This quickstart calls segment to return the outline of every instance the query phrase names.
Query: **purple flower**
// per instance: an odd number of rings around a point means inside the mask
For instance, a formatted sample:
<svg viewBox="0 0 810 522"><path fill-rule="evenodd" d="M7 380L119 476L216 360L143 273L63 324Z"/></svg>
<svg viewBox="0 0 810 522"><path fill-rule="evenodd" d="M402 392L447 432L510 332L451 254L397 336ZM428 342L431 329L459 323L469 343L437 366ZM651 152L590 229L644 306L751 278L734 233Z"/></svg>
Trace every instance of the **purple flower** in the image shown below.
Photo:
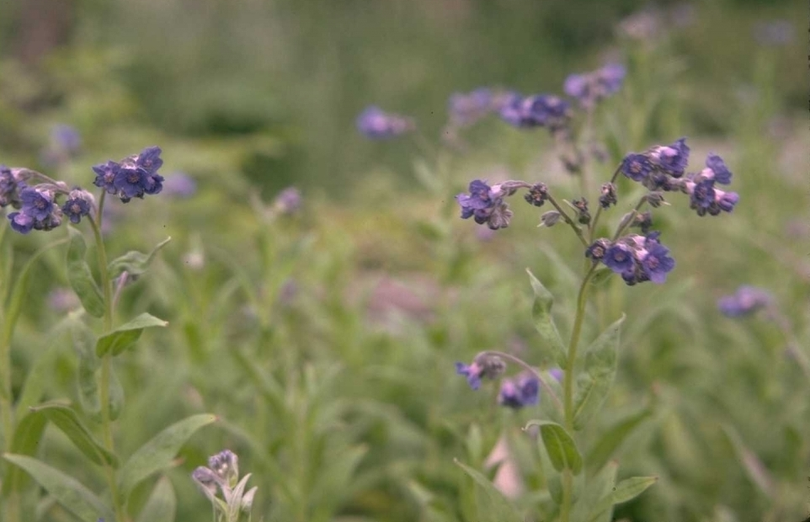
<svg viewBox="0 0 810 522"><path fill-rule="evenodd" d="M607 239L602 238L595 241L587 248L585 253L586 257L593 259L595 261L600 261L605 257L607 250L611 247L612 243Z"/></svg>
<svg viewBox="0 0 810 522"><path fill-rule="evenodd" d="M645 242L646 252L640 260L642 270L649 280L657 284L663 284L666 280L666 274L674 268L675 262L669 255L669 249L660 244L655 240Z"/></svg>
<svg viewBox="0 0 810 522"><path fill-rule="evenodd" d="M29 233L34 228L35 221L32 217L20 212L11 212L7 217L10 221L11 227L16 231L23 234Z"/></svg>
<svg viewBox="0 0 810 522"><path fill-rule="evenodd" d="M518 95L513 95L500 109L501 118L512 125L521 128L547 127L552 130L558 129L566 124L570 116L569 104L557 96L549 95L536 95L522 98Z"/></svg>
<svg viewBox="0 0 810 522"><path fill-rule="evenodd" d="M640 182L647 178L654 167L648 156L644 154L639 154L631 153L626 156L622 162L620 170L627 177L635 181Z"/></svg>
<svg viewBox="0 0 810 522"><path fill-rule="evenodd" d="M24 188L20 194L20 198L22 205L21 212L33 218L37 221L45 221L54 211L53 195L49 191L39 190L36 188Z"/></svg>
<svg viewBox="0 0 810 522"><path fill-rule="evenodd" d="M718 300L717 305L721 313L729 317L739 317L751 314L760 309L772 306L773 302L773 298L771 294L763 289L751 286L741 286L734 294L722 297Z"/></svg>
<svg viewBox="0 0 810 522"><path fill-rule="evenodd" d="M596 75L600 86L601 86L605 97L615 93L620 89L626 74L626 69L622 64L612 63L604 66L596 71Z"/></svg>
<svg viewBox="0 0 810 522"><path fill-rule="evenodd" d="M503 373L506 367L505 363L499 357L492 355L480 355L469 365L459 362L456 363L456 373L465 376L469 385L473 390L477 390L480 386L482 378L487 378L494 379Z"/></svg>
<svg viewBox="0 0 810 522"><path fill-rule="evenodd" d="M72 126L64 124L57 124L52 127L51 134L51 142L60 149L70 154L76 153L81 147L81 137L78 131Z"/></svg>
<svg viewBox="0 0 810 522"><path fill-rule="evenodd" d="M566 79L564 83L563 90L568 96L579 99L582 102L591 98L590 93L590 89L591 87L588 75L584 74L571 74Z"/></svg>
<svg viewBox="0 0 810 522"><path fill-rule="evenodd" d="M683 175L688 161L690 149L685 142L685 138L681 138L669 146L660 146L653 149L650 153L650 157L653 162L660 170L677 178Z"/></svg>
<svg viewBox="0 0 810 522"><path fill-rule="evenodd" d="M591 72L583 74L571 74L564 82L564 92L571 97L576 98L583 107L592 108L598 102L617 92L621 87L626 71L623 65L613 63Z"/></svg>
<svg viewBox="0 0 810 522"><path fill-rule="evenodd" d="M727 212L731 212L739 200L739 195L735 192L727 192L715 189L715 203L720 210Z"/></svg>
<svg viewBox="0 0 810 522"><path fill-rule="evenodd" d="M134 165L127 165L120 167L115 176L114 185L117 193L123 202L127 202L134 197L142 198L146 192L145 189L149 175L145 169Z"/></svg>
<svg viewBox="0 0 810 522"><path fill-rule="evenodd" d="M0 207L5 207L10 205L18 209L21 204L20 199L20 192L24 186L22 182L12 170L4 165L0 165Z"/></svg>
<svg viewBox="0 0 810 522"><path fill-rule="evenodd" d="M297 211L301 207L302 201L302 197L300 191L294 187L288 187L279 193L274 200L273 206L280 214L291 214Z"/></svg>
<svg viewBox="0 0 810 522"><path fill-rule="evenodd" d="M525 374L513 379L505 379L502 381L498 399L498 403L504 406L516 409L537 404L539 400L539 381L534 375Z"/></svg>
<svg viewBox="0 0 810 522"><path fill-rule="evenodd" d="M146 147L136 158L135 162L137 166L143 168L148 174L152 175L156 174L157 170L163 165L163 161L160 157L162 150L156 146Z"/></svg>
<svg viewBox="0 0 810 522"><path fill-rule="evenodd" d="M690 206L694 209L707 209L714 203L715 199L714 180L705 180L697 183L691 188L691 193Z"/></svg>
<svg viewBox="0 0 810 522"><path fill-rule="evenodd" d="M358 130L368 138L381 140L393 138L397 137L407 132L411 131L415 128L411 119L398 115L386 113L376 106L370 106L363 111L357 118L356 123Z"/></svg>
<svg viewBox="0 0 810 522"><path fill-rule="evenodd" d="M104 164L100 164L92 167L92 170L96 173L96 177L93 183L96 186L102 188L109 194L116 194L117 190L115 186L115 178L121 166L117 163L112 161L108 161Z"/></svg>
<svg viewBox="0 0 810 522"><path fill-rule="evenodd" d="M701 172L702 176L708 179L712 179L718 183L723 184L729 184L731 181L732 174L729 170L720 156L710 153L706 160L707 169Z"/></svg>
<svg viewBox="0 0 810 522"><path fill-rule="evenodd" d="M550 370L549 369L549 373L556 381L561 382L564 376L564 372L562 369L558 368L554 368Z"/></svg>
<svg viewBox="0 0 810 522"><path fill-rule="evenodd" d="M615 243L610 247L608 248L602 260L603 263L615 273L622 273L634 269L634 258L632 250L627 245L620 243Z"/></svg>
<svg viewBox="0 0 810 522"><path fill-rule="evenodd" d="M462 209L461 218L466 219L473 217L477 224L486 224L493 230L508 226L512 213L503 201L504 192L500 191L500 185L491 187L481 180L473 180L469 186L469 194L457 194L456 199Z"/></svg>
<svg viewBox="0 0 810 522"><path fill-rule="evenodd" d="M470 126L491 111L493 104L493 97L491 91L485 88L481 88L468 93L455 93L450 96L448 103L451 124L458 127L463 127Z"/></svg>
<svg viewBox="0 0 810 522"><path fill-rule="evenodd" d="M90 212L90 200L91 196L83 190L73 190L69 195L69 197L62 206L62 212L69 218L72 223L77 224L80 222L82 217L88 215Z"/></svg>

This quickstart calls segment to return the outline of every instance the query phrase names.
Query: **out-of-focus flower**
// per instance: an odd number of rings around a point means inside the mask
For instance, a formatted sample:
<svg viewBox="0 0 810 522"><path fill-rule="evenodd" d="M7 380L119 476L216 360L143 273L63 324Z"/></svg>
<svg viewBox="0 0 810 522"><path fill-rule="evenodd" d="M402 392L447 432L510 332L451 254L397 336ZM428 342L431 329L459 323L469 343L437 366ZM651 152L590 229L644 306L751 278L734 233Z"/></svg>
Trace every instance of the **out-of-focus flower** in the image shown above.
<svg viewBox="0 0 810 522"><path fill-rule="evenodd" d="M197 190L197 183L193 177L183 172L174 172L173 174L167 175L163 183L163 190L166 195L170 197L181 198L188 198L194 195Z"/></svg>
<svg viewBox="0 0 810 522"><path fill-rule="evenodd" d="M477 390L480 386L482 378L494 379L501 375L506 369L506 365L501 358L493 355L480 355L469 365L459 362L456 363L456 368L457 374L465 376L470 386L473 390Z"/></svg>
<svg viewBox="0 0 810 522"><path fill-rule="evenodd" d="M455 93L450 96L448 103L449 117L450 125L457 127L467 127L472 125L485 116L493 109L493 96L491 91L486 88L480 88L468 93Z"/></svg>
<svg viewBox="0 0 810 522"><path fill-rule="evenodd" d="M508 407L516 409L537 404L539 400L539 380L533 375L526 373L518 376L512 379L505 379L502 381L498 399L499 404Z"/></svg>
<svg viewBox="0 0 810 522"><path fill-rule="evenodd" d="M600 101L610 96L619 90L626 74L626 69L622 64L611 63L589 73L573 74L567 77L564 84L564 91L567 95L577 99L582 107L592 108Z"/></svg>
<svg viewBox="0 0 810 522"><path fill-rule="evenodd" d="M510 98L503 103L500 110L501 119L518 128L526 128L545 127L553 131L557 130L567 125L571 116L569 103L557 96L544 94L522 97L513 93Z"/></svg>
<svg viewBox="0 0 810 522"><path fill-rule="evenodd" d="M746 285L739 287L734 294L722 297L718 300L717 305L721 313L729 317L739 317L752 314L761 309L767 308L773 305L773 297L769 292L761 288Z"/></svg>
<svg viewBox="0 0 810 522"><path fill-rule="evenodd" d="M399 115L386 113L377 106L370 106L363 111L357 118L356 123L358 130L368 138L381 140L394 138L411 131L415 130L415 125L412 119Z"/></svg>
<svg viewBox="0 0 810 522"><path fill-rule="evenodd" d="M294 187L288 187L280 192L276 197L273 203L273 209L280 214L291 214L297 211L301 207L302 201L302 197L300 191Z"/></svg>

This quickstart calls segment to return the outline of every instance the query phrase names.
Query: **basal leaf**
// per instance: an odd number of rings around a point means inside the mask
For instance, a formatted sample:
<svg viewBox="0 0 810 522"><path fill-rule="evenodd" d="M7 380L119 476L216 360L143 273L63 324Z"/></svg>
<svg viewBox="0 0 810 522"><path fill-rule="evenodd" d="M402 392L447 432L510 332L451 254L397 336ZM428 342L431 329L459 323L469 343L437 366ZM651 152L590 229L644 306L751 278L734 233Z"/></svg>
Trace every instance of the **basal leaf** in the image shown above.
<svg viewBox="0 0 810 522"><path fill-rule="evenodd" d="M584 368L577 379L577 391L574 401L574 428L578 430L583 428L585 424L596 411L602 406L613 383L617 367L620 326L625 319L624 315L611 325L594 340L585 353L585 361Z"/></svg>
<svg viewBox="0 0 810 522"><path fill-rule="evenodd" d="M158 244L152 251L147 254L136 251L131 251L115 259L108 264L108 272L110 280L116 279L119 275L125 271L132 276L140 276L145 272L153 260L158 251L171 241L171 237L169 237Z"/></svg>
<svg viewBox="0 0 810 522"><path fill-rule="evenodd" d="M538 421L534 420L529 422L524 429L525 430L532 426L538 426L540 430L540 436L549 458L555 470L561 472L566 469L571 471L574 475L578 475L582 469L582 458L571 435L567 432L563 426L551 421Z"/></svg>
<svg viewBox="0 0 810 522"><path fill-rule="evenodd" d="M99 318L104 316L105 310L102 295L92 275L90 268L85 260L86 244L83 235L73 227L68 227L69 233L69 244L67 254L67 274L70 285L76 293L82 305L89 315Z"/></svg>
<svg viewBox="0 0 810 522"><path fill-rule="evenodd" d="M82 423L72 408L60 403L47 403L31 409L32 413L43 415L64 433L83 454L96 464L101 465L110 465L118 467L118 458L102 446Z"/></svg>
<svg viewBox="0 0 810 522"><path fill-rule="evenodd" d="M103 357L108 351L114 355L118 355L127 349L131 348L139 338L145 328L154 327L164 327L169 323L147 313L143 313L131 321L100 337L96 344L96 356Z"/></svg>
<svg viewBox="0 0 810 522"><path fill-rule="evenodd" d="M118 476L119 489L123 498L126 499L136 485L152 474L166 468L170 467L175 456L180 449L197 430L215 421L217 416L210 414L199 414L187 418L170 426L159 433L140 448L131 456L119 471Z"/></svg>
<svg viewBox="0 0 810 522"><path fill-rule="evenodd" d="M137 522L174 522L177 502L175 493L170 481L165 477L161 477L155 485L146 503L137 518Z"/></svg>
<svg viewBox="0 0 810 522"><path fill-rule="evenodd" d="M481 518L478 522L523 522L523 518L517 510L489 480L479 472L454 459L455 464L459 466L464 472L474 480L481 494L477 495L479 510L479 516L483 513L488 513L490 518Z"/></svg>
<svg viewBox="0 0 810 522"><path fill-rule="evenodd" d="M108 520L113 520L114 516L111 509L107 506L91 491L77 480L58 470L36 459L24 455L4 454L3 458L21 468L31 475L36 481L66 509L75 515L81 520L95 521L101 518Z"/></svg>
<svg viewBox="0 0 810 522"><path fill-rule="evenodd" d="M542 359L541 364L545 365L551 362L562 368L566 367L567 352L553 319L551 312L553 301L553 296L531 272L527 270L535 297L532 311L535 327L543 342Z"/></svg>

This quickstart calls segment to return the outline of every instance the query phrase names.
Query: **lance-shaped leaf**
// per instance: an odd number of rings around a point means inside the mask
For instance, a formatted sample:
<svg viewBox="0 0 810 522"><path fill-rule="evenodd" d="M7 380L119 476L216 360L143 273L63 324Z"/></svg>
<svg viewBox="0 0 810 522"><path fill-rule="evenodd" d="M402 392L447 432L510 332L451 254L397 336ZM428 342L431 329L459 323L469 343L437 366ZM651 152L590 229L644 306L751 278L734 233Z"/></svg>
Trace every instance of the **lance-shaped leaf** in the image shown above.
<svg viewBox="0 0 810 522"><path fill-rule="evenodd" d="M616 477L619 464L615 461L611 461L600 470L596 475L587 478L582 497L576 504L573 511L571 519L575 520L595 522L610 522L610 510L607 510L600 514L594 512L600 501L612 492L616 483Z"/></svg>
<svg viewBox="0 0 810 522"><path fill-rule="evenodd" d="M99 364L99 360L95 354L96 337L90 329L82 322L80 317L74 317L71 326L71 332L74 348L78 356L77 375L78 393L79 403L84 413L95 421L101 421L101 406L96 375Z"/></svg>
<svg viewBox="0 0 810 522"><path fill-rule="evenodd" d="M619 421L610 428L602 435L588 453L586 458L587 466L590 472L595 472L601 469L605 465L616 450L635 428L652 415L652 409L646 408Z"/></svg>
<svg viewBox="0 0 810 522"><path fill-rule="evenodd" d="M555 470L561 472L566 469L577 475L581 472L583 463L581 455L571 435L567 432L563 426L551 421L534 420L528 422L524 429L527 430L532 426L538 426L540 430L541 439L550 460Z"/></svg>
<svg viewBox="0 0 810 522"><path fill-rule="evenodd" d="M479 488L483 495L477 495L477 499L479 507L479 515L481 522L523 522L523 518L517 510L489 480L479 472L454 459L455 464L459 466L466 474L472 478Z"/></svg>
<svg viewBox="0 0 810 522"><path fill-rule="evenodd" d="M130 276L140 276L145 272L153 260L158 251L171 241L171 237L169 237L158 244L152 251L147 254L137 251L131 251L115 259L108 264L108 272L110 280L114 280L122 273L126 271Z"/></svg>
<svg viewBox="0 0 810 522"><path fill-rule="evenodd" d="M110 465L114 467L118 467L118 460L116 456L104 448L101 443L96 440L87 428L83 425L73 409L63 404L57 403L48 403L31 409L32 413L44 416L64 433L83 454L96 464L101 465Z"/></svg>
<svg viewBox="0 0 810 522"><path fill-rule="evenodd" d="M81 520L94 521L102 518L106 520L114 520L113 511L107 506L91 491L77 480L58 470L36 459L22 455L4 454L3 458L8 461L23 469L66 509L75 515Z"/></svg>
<svg viewBox="0 0 810 522"><path fill-rule="evenodd" d="M577 391L574 402L574 428L580 430L585 424L603 404L614 381L617 365L620 327L626 316L622 315L622 317L611 325L590 345L585 354L584 371L577 376Z"/></svg>
<svg viewBox="0 0 810 522"><path fill-rule="evenodd" d="M603 497L591 512L589 522L594 522L603 517L605 512L611 512L614 505L629 501L641 494L658 480L658 477L653 476L651 477L635 477L623 480L616 485L610 493Z"/></svg>
<svg viewBox="0 0 810 522"><path fill-rule="evenodd" d="M527 270L535 297L532 310L535 327L543 341L542 359L539 364L546 365L551 362L562 368L566 367L567 352L553 319L551 312L553 301L553 296L531 272Z"/></svg>
<svg viewBox="0 0 810 522"><path fill-rule="evenodd" d="M115 356L132 347L140 337L145 328L154 327L164 327L169 323L147 313L143 313L131 321L100 337L96 344L96 355L101 358L109 351Z"/></svg>
<svg viewBox="0 0 810 522"><path fill-rule="evenodd" d="M28 413L19 422L14 433L14 437L12 443L11 452L18 455L33 455L39 447L47 421L45 417ZM12 465L7 467L6 471L3 478L3 495L7 497L12 491L20 491L25 488L29 479L27 474L19 467Z"/></svg>
<svg viewBox="0 0 810 522"><path fill-rule="evenodd" d="M70 285L76 293L88 315L99 318L104 316L105 310L102 295L92 275L90 268L85 260L86 244L83 235L73 227L68 227L70 239L67 254L67 274Z"/></svg>
<svg viewBox="0 0 810 522"><path fill-rule="evenodd" d="M216 416L209 414L200 414L189 417L170 426L159 433L140 448L132 455L119 471L118 477L119 489L124 501L135 486L150 475L171 466L172 461L179 450L196 431L216 420Z"/></svg>
<svg viewBox="0 0 810 522"><path fill-rule="evenodd" d="M165 477L161 477L155 485L149 498L140 513L137 519L138 522L174 522L177 502L175 493L170 481Z"/></svg>

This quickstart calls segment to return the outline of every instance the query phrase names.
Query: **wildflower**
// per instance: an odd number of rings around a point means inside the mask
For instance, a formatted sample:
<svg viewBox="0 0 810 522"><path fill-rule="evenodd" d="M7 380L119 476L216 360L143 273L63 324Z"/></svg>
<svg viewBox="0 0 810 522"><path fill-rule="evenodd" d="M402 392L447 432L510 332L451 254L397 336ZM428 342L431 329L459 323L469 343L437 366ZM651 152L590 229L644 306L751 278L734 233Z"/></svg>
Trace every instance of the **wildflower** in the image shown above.
<svg viewBox="0 0 810 522"><path fill-rule="evenodd" d="M505 371L506 365L501 358L493 355L480 355L469 365L459 362L456 363L456 370L458 375L464 375L467 379L468 383L473 390L477 390L480 386L482 378L486 378L495 379Z"/></svg>
<svg viewBox="0 0 810 522"><path fill-rule="evenodd" d="M217 520L239 520L239 512L249 512L258 488L254 487L247 491L243 491L251 475L247 474L240 479L238 471L237 456L229 450L224 450L208 459L209 467L201 466L195 469L191 476L211 502L218 515ZM217 497L218 488L224 498L224 502Z"/></svg>
<svg viewBox="0 0 810 522"><path fill-rule="evenodd" d="M37 221L44 221L54 212L54 205L53 200L54 196L52 192L47 190L40 190L37 188L26 187L20 193L20 198L22 206L21 212L33 218Z"/></svg>
<svg viewBox="0 0 810 522"><path fill-rule="evenodd" d="M589 224L591 220L591 215L589 211L588 203L587 199L583 197L584 198L578 199L573 201L571 205L575 210L577 214L577 219L579 223L584 224Z"/></svg>
<svg viewBox="0 0 810 522"><path fill-rule="evenodd" d="M666 274L674 268L674 260L668 256L670 250L656 241L654 242L647 240L647 244L646 252L638 256L640 261L641 267L647 278L654 283L661 284L665 282L666 278Z"/></svg>
<svg viewBox="0 0 810 522"><path fill-rule="evenodd" d="M729 170L720 156L710 153L706 160L706 166L707 168L700 172L705 179L711 179L721 184L729 184L731 181L732 174Z"/></svg>
<svg viewBox="0 0 810 522"><path fill-rule="evenodd" d="M218 479L218 483L228 485L231 487L237 483L239 475L238 470L238 458L236 454L226 449L217 454L210 457L208 461L208 466L214 473Z"/></svg>
<svg viewBox="0 0 810 522"><path fill-rule="evenodd" d="M503 379L498 398L498 403L504 406L516 409L537 404L539 400L539 381L535 376L528 374L524 374L513 379Z"/></svg>
<svg viewBox="0 0 810 522"><path fill-rule="evenodd" d="M448 102L450 118L450 124L457 127L466 127L472 125L491 111L493 104L493 97L491 91L485 88L481 88L468 93L455 93L451 95Z"/></svg>
<svg viewBox="0 0 810 522"><path fill-rule="evenodd" d="M159 147L153 146L146 148L138 154L127 157L119 163L111 161L91 167L96 174L94 185L103 189L108 193L118 196L124 203L129 202L133 197L142 198L146 195L158 194L162 191L164 178L157 172L164 162L160 157L161 151Z"/></svg>
<svg viewBox="0 0 810 522"><path fill-rule="evenodd" d="M685 138L681 138L669 146L662 146L654 147L649 153L649 157L654 164L662 171L676 178L682 176L687 165L690 149L685 142Z"/></svg>
<svg viewBox="0 0 810 522"><path fill-rule="evenodd" d="M604 258L607 251L611 247L611 243L609 240L602 238L604 239L598 239L587 248L585 253L586 257L593 259L595 261L600 261Z"/></svg>
<svg viewBox="0 0 810 522"><path fill-rule="evenodd" d="M87 216L90 212L91 204L93 200L92 195L87 192L80 189L74 189L69 193L68 200L66 200L62 207L62 211L70 220L73 224L78 224L83 216Z"/></svg>
<svg viewBox="0 0 810 522"><path fill-rule="evenodd" d="M553 369L549 370L549 375L553 378L558 382L562 382L563 376L564 376L564 372L562 369L558 368L551 368Z"/></svg>
<svg viewBox="0 0 810 522"><path fill-rule="evenodd" d="M119 164L112 161L107 161L107 163L97 165L92 167L92 170L96 173L96 177L93 183L96 187L103 188L108 194L116 194L117 190L115 186L115 180L117 172L120 168Z"/></svg>
<svg viewBox="0 0 810 522"><path fill-rule="evenodd" d="M19 212L12 212L6 216L10 221L11 227L16 231L23 234L27 234L33 229L35 221L34 219L26 214Z"/></svg>
<svg viewBox="0 0 810 522"><path fill-rule="evenodd" d="M370 106L361 113L357 118L356 123L358 130L368 138L381 140L397 137L414 129L415 127L411 119L398 115L386 113L376 106Z"/></svg>
<svg viewBox="0 0 810 522"><path fill-rule="evenodd" d="M771 294L765 290L754 286L740 286L734 294L722 297L718 300L717 305L721 313L729 317L739 317L752 314L758 310L772 306L773 302L773 298Z"/></svg>
<svg viewBox="0 0 810 522"><path fill-rule="evenodd" d="M635 181L640 182L647 178L654 167L646 154L629 154L624 159L620 168L620 171L629 178Z"/></svg>
<svg viewBox="0 0 810 522"><path fill-rule="evenodd" d="M12 170L4 165L0 165L0 207L5 207L9 205L17 207L20 205L19 196L19 188L20 180L15 175Z"/></svg>
<svg viewBox="0 0 810 522"><path fill-rule="evenodd" d="M642 233L646 234L652 226L652 215L650 211L646 211L641 213L635 212L633 215L633 220L630 226L640 228Z"/></svg>
<svg viewBox="0 0 810 522"><path fill-rule="evenodd" d="M633 269L634 263L633 253L627 245L620 243L616 243L608 248L602 260L603 263L615 273L622 273Z"/></svg>
<svg viewBox="0 0 810 522"><path fill-rule="evenodd" d="M586 256L601 262L615 273L620 274L627 285L632 285L647 281L661 284L665 282L667 273L674 268L675 262L669 255L669 249L662 245L658 239L660 233L653 232L643 236L635 234L623 237L611 244L607 239L596 240L586 251Z"/></svg>
<svg viewBox="0 0 810 522"><path fill-rule="evenodd" d="M69 154L75 154L81 147L81 137L78 131L72 126L64 124L57 124L52 127L50 136L52 145Z"/></svg>
<svg viewBox="0 0 810 522"><path fill-rule="evenodd" d="M503 190L499 184L491 187L485 182L480 180L473 180L469 186L469 194L460 194L455 197L462 210L461 216L463 220L473 217L477 224L486 224L493 230L508 227L512 214L507 205L503 200L504 196L509 194L513 190Z"/></svg>
<svg viewBox="0 0 810 522"><path fill-rule="evenodd" d="M570 117L569 103L556 96L552 95L536 95L523 98L515 94L501 109L500 114L505 121L516 127L523 128L546 127L553 131L566 125Z"/></svg>

